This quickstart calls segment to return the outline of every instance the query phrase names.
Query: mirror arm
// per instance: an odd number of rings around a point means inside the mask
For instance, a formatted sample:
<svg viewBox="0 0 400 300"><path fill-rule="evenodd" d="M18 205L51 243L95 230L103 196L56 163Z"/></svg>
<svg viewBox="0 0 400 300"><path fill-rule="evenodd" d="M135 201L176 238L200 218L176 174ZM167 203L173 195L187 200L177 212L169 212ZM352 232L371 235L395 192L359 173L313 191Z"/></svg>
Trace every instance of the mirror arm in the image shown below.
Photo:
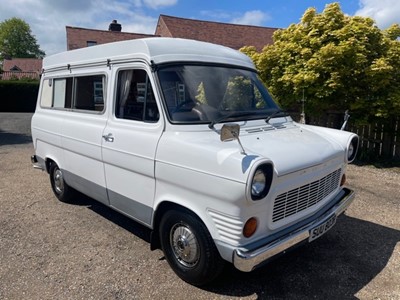
<svg viewBox="0 0 400 300"><path fill-rule="evenodd" d="M237 133L233 133L233 135L238 142L240 146L241 150L240 154L241 153L243 155L247 155L238 135L235 134Z"/></svg>

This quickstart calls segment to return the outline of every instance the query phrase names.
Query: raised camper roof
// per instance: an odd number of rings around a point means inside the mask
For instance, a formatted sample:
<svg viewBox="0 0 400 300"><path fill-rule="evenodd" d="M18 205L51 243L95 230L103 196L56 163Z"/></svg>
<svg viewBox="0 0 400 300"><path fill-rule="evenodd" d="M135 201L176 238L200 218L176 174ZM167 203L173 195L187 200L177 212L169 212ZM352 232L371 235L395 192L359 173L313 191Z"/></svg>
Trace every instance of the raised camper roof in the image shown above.
<svg viewBox="0 0 400 300"><path fill-rule="evenodd" d="M255 69L254 65L249 57L238 51L224 46L193 40L174 38L155 38L138 39L105 44L74 50L64 52L43 58L43 67L45 72L53 69L68 68L81 65L102 64L110 64L129 61L143 60L149 63L159 64L175 62L218 63L240 66L247 68Z"/></svg>

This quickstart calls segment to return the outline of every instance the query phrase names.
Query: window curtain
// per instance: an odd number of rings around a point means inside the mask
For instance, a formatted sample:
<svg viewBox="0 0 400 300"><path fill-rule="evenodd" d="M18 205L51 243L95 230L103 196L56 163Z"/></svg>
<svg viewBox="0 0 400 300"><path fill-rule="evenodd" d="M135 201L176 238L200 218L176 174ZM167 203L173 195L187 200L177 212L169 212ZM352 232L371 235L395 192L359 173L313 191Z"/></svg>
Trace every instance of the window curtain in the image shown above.
<svg viewBox="0 0 400 300"><path fill-rule="evenodd" d="M119 102L119 113L118 117L123 118L124 110L129 94L133 75L133 70L132 70L121 71L120 76L119 93L120 97Z"/></svg>

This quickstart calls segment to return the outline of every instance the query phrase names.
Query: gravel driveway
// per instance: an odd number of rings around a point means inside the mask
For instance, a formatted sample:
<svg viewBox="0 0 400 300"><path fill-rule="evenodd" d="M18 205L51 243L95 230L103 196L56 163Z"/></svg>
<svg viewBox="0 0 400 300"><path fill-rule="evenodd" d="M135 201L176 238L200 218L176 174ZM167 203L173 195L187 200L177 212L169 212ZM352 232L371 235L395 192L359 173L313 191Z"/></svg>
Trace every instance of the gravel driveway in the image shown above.
<svg viewBox="0 0 400 300"><path fill-rule="evenodd" d="M348 184L358 192L355 202L330 232L320 239L280 258L261 269L251 273L242 273L228 266L221 280L211 286L201 289L187 284L179 279L168 266L161 251L149 251L149 230L102 205L83 196L75 205L59 203L52 193L47 173L31 168L30 157L33 152L29 125L31 114L16 114L0 113L0 299L240 299L400 299L400 171L396 169L378 169L371 167L350 166L348 170Z"/></svg>

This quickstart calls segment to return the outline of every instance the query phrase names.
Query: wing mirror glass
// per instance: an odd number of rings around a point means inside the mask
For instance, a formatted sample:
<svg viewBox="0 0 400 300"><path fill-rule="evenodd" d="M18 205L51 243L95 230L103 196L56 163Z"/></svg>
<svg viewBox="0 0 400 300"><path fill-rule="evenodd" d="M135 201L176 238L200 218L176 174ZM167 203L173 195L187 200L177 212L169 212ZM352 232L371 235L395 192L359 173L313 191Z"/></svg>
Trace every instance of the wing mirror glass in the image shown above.
<svg viewBox="0 0 400 300"><path fill-rule="evenodd" d="M243 147L239 138L240 130L240 126L237 124L224 124L221 129L220 136L221 141L226 142L230 141L237 140L241 148L241 154L246 155L246 153Z"/></svg>
<svg viewBox="0 0 400 300"><path fill-rule="evenodd" d="M221 129L221 132L220 137L221 141L231 141L239 138L240 130L240 126L237 124L224 124Z"/></svg>

